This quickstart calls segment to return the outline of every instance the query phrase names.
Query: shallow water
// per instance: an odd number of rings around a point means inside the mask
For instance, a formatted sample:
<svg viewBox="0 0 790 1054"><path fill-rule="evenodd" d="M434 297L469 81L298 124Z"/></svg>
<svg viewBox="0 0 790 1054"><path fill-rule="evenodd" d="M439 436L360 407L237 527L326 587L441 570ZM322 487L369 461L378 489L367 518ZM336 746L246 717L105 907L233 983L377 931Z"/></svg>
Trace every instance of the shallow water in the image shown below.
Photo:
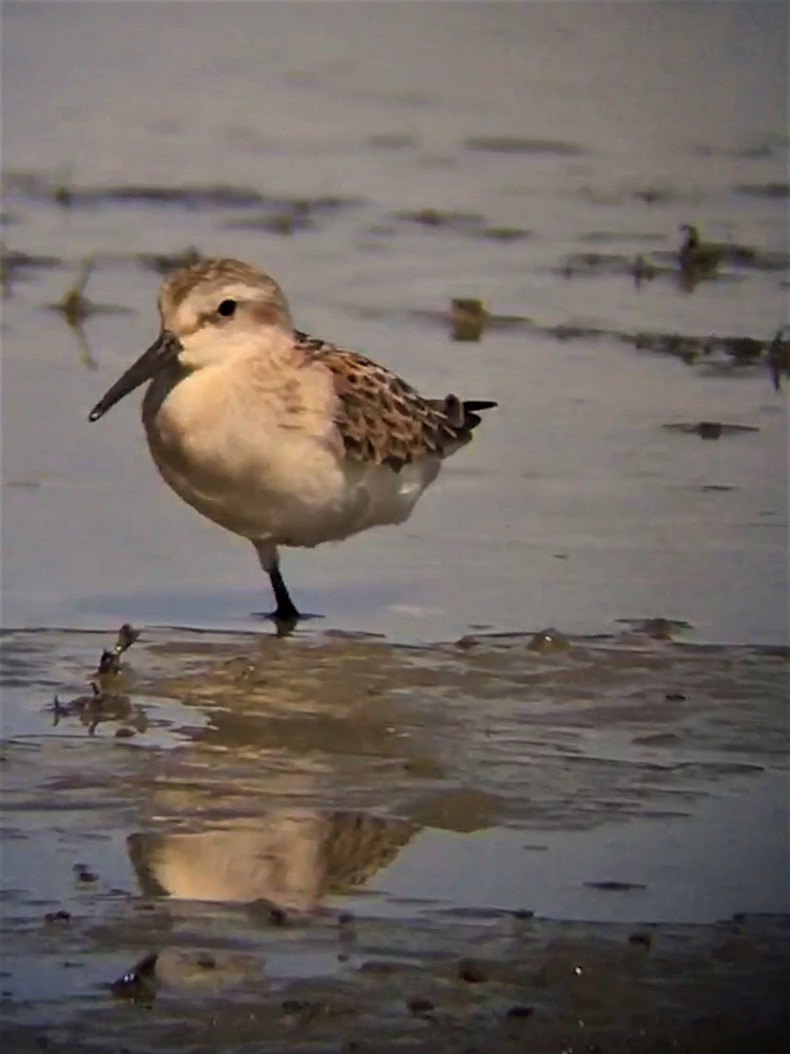
<svg viewBox="0 0 790 1054"><path fill-rule="evenodd" d="M447 637L479 624L509 630L555 624L577 632L599 632L619 617L662 615L687 619L704 641L782 642L787 638L786 400L773 389L764 364L721 352L695 354L636 335L770 339L784 316L787 278L786 24L781 4L690 7L604 5L204 5L187 23L178 5L142 6L128 25L121 7L65 4L49 7L8 4L4 9L3 155L8 249L51 258L55 266L19 267L3 309L3 624L113 628L118 621L251 628L249 613L268 607L268 589L247 546L197 517L162 486L145 450L134 397L95 426L84 420L87 409L154 334L157 273L140 265L137 254L178 253L187 247L256 261L282 279L301 327L380 357L423 390L499 400L471 445L451 461L406 526L373 531L339 546L286 553L285 573L299 604L341 629L373 629L404 641ZM682 293L670 266L684 220L698 223L706 237L755 247L756 258ZM92 302L127 312L93 314L84 324L84 344L47 305L60 301L87 253L96 259L86 292ZM481 296L497 317L479 343L451 343L450 299ZM663 430L666 424L711 420L758 428L712 442ZM661 273L637 289L629 272L636 252L654 259ZM296 198L305 203L291 236L265 230ZM569 259L593 252L596 259L565 275Z"/></svg>
<svg viewBox="0 0 790 1054"><path fill-rule="evenodd" d="M783 1024L790 883L787 831L787 381L773 387L766 346L785 317L788 276L787 14L782 4L198 4L102 5L4 4L2 46L5 277L2 326L2 596L3 652L2 1031L14 1050L264 1050L550 1050L767 1049ZM280 641L252 614L270 603L250 547L198 518L162 485L146 453L134 397L93 426L86 411L154 334L159 260L190 248L255 261L283 281L300 328L372 354L426 392L498 400L471 444L448 463L408 523L312 551L286 551L284 572L298 604L324 617ZM707 239L749 247L691 290L678 284L676 257L679 223L696 222ZM150 951L158 951L152 1011L110 999L106 987ZM146 629L97 701L87 681L121 621ZM450 302L480 297L492 314L479 342L453 342ZM90 255L89 312L81 328L70 327L57 305ZM632 273L639 254L656 273L637 286Z"/></svg>

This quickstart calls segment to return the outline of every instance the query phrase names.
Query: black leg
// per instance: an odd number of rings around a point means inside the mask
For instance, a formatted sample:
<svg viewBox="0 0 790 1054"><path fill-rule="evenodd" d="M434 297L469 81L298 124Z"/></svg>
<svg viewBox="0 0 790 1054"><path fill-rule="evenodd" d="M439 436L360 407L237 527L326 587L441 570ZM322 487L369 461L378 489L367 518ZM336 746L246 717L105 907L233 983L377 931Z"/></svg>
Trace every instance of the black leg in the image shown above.
<svg viewBox="0 0 790 1054"><path fill-rule="evenodd" d="M276 602L276 608L271 617L278 623L295 623L300 619L301 615L293 603L277 564L268 571Z"/></svg>
<svg viewBox="0 0 790 1054"><path fill-rule="evenodd" d="M279 568L279 559L277 547L270 542L253 540L260 564L263 569L269 576L276 603L276 609L265 616L275 622L277 629L278 635L286 635L292 631L300 620L321 617L314 615L309 615L299 611L293 603Z"/></svg>

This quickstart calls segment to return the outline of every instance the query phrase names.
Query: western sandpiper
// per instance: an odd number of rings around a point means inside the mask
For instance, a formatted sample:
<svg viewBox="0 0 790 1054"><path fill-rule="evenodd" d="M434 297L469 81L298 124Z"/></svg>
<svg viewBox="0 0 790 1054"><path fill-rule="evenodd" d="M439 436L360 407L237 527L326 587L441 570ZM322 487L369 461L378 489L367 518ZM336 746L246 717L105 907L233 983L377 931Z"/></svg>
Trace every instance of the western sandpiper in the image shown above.
<svg viewBox="0 0 790 1054"><path fill-rule="evenodd" d="M442 460L467 442L480 420L478 412L497 405L489 401L462 401L452 394L437 400L424 398L392 372L365 357L294 329L288 303L279 285L271 277L240 261L207 260L176 272L164 282L157 301L162 328L156 341L110 388L89 414L93 422L142 383L150 381L143 400L142 417L151 454L163 478L185 502L214 522L252 542L273 589L277 608L272 617L280 623L294 623L299 617L279 570L278 546L313 547L322 542L342 539L370 527L406 521L423 491L437 476Z"/></svg>

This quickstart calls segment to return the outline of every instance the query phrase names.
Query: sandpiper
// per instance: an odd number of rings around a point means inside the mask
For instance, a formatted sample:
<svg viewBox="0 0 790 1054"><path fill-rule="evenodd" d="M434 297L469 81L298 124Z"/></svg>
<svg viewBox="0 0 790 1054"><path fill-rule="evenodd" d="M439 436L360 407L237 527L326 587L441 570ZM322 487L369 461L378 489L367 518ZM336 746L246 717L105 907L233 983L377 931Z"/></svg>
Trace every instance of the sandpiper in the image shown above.
<svg viewBox="0 0 790 1054"><path fill-rule="evenodd" d="M271 582L277 607L271 616L279 623L294 623L301 617L289 594L279 568L278 547L313 547L323 542L340 540L370 527L406 521L423 491L437 476L442 460L470 440L481 411L497 405L490 401L462 401L453 394L441 399L425 399L395 374L362 355L294 329L287 300L276 281L250 265L233 259L214 259L178 270L163 283L158 300L161 328L158 338L108 390L89 415L92 422L144 382L150 381L143 400L142 417L151 454L163 478L180 497L208 519L251 541Z"/></svg>

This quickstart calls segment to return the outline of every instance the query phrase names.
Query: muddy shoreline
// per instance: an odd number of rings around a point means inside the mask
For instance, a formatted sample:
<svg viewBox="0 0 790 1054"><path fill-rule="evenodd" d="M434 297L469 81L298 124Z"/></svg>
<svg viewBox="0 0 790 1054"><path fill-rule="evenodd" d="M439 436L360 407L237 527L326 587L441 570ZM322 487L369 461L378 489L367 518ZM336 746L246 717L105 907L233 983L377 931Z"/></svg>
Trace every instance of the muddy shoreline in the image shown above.
<svg viewBox="0 0 790 1054"><path fill-rule="evenodd" d="M121 658L121 668L86 685L111 637L89 633L12 631L4 634L3 828L3 1037L13 1050L166 1050L518 1051L779 1050L788 1033L784 988L790 956L786 843L786 648L710 648L678 643L655 622L605 638L567 638L562 633L473 635L445 644L405 647L363 635L302 632L291 638L148 629ZM134 976L134 966L155 955L148 977Z"/></svg>

